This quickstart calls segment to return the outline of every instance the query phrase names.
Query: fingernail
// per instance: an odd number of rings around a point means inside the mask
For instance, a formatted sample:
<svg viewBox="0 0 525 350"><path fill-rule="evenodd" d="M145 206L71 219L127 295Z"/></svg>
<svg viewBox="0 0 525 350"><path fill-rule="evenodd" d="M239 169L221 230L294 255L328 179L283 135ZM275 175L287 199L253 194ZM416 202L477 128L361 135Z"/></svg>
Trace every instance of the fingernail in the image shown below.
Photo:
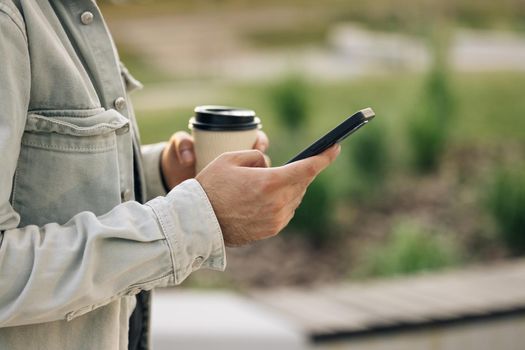
<svg viewBox="0 0 525 350"><path fill-rule="evenodd" d="M192 151L188 149L183 149L185 150L181 150L181 156L183 164L189 164L193 163L194 159L193 153Z"/></svg>
<svg viewBox="0 0 525 350"><path fill-rule="evenodd" d="M335 155L338 156L341 151L341 145L339 144L336 145Z"/></svg>

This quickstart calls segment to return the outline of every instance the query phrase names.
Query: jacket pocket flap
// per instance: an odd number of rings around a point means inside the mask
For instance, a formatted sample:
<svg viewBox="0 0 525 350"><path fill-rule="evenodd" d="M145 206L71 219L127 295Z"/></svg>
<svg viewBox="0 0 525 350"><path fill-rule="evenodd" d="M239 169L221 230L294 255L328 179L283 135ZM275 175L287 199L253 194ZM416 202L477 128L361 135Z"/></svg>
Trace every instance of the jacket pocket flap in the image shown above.
<svg viewBox="0 0 525 350"><path fill-rule="evenodd" d="M28 114L26 123L25 130L29 132L44 133L54 133L77 136L90 136L101 135L125 128L129 128L129 120L115 110L111 109L95 115L87 117L53 116L52 117L34 113Z"/></svg>

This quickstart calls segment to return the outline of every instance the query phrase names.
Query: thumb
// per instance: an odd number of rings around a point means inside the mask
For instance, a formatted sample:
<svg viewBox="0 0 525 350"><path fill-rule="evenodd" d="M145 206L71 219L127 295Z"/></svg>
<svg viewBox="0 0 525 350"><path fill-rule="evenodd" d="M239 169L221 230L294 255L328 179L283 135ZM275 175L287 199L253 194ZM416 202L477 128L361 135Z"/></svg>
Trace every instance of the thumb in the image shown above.
<svg viewBox="0 0 525 350"><path fill-rule="evenodd" d="M315 178L318 174L331 164L337 157L339 154L341 149L339 144L335 144L335 145L331 147L319 154L311 157L294 162L285 166L287 168L293 173L300 178L304 178L305 176L311 179Z"/></svg>
<svg viewBox="0 0 525 350"><path fill-rule="evenodd" d="M231 164L242 167L258 167L260 168L267 167L267 163L263 153L258 150L244 150L246 151L227 152L222 155L223 159Z"/></svg>
<svg viewBox="0 0 525 350"><path fill-rule="evenodd" d="M178 158L180 162L184 164L189 165L193 164L195 160L194 150L193 139L189 134L185 132L179 131L173 137L176 148Z"/></svg>

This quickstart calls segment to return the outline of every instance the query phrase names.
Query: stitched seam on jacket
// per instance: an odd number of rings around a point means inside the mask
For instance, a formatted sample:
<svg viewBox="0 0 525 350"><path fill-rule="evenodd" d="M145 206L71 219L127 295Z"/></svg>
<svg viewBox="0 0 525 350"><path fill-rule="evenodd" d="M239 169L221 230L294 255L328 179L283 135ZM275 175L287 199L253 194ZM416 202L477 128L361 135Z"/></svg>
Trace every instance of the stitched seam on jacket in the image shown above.
<svg viewBox="0 0 525 350"><path fill-rule="evenodd" d="M55 121L51 121L47 119L40 119L63 127L66 127L74 130L80 134L88 134L88 136L90 131L92 131L102 129L108 129L108 133L117 129L127 124L123 124L101 123L94 126L88 126L84 127L75 125L70 123L64 122Z"/></svg>
<svg viewBox="0 0 525 350"><path fill-rule="evenodd" d="M84 118L94 116L97 114L102 113L107 110L99 106L94 108L82 109L33 109L28 111L28 114L32 114L39 115L46 117L65 117L80 118Z"/></svg>
<svg viewBox="0 0 525 350"><path fill-rule="evenodd" d="M93 152L101 153L103 152L113 150L117 146L113 145L102 147L69 147L53 146L39 143L35 143L26 141L23 141L22 144L29 147L33 148L42 149L54 150L60 152L74 151Z"/></svg>
<svg viewBox="0 0 525 350"><path fill-rule="evenodd" d="M160 282L166 279L167 279L171 278L173 274L171 272L167 274L157 278L144 282L137 283L130 286L124 293L126 294L130 291L137 288L144 290L144 288L142 288L152 284L157 284L157 282Z"/></svg>
<svg viewBox="0 0 525 350"><path fill-rule="evenodd" d="M220 239L223 247L225 246L224 239L222 232L222 230L220 227L220 223L219 223L214 210L206 193L199 182L195 180L197 182L196 186L198 189L197 193L198 192L200 196L206 204L207 207L210 212L213 213L213 223L215 227L216 233L216 234L220 236ZM214 266L216 261L214 258L211 258L209 262L210 266ZM224 248L222 248L223 252L224 255ZM224 264L224 261L222 261L222 264ZM219 259L222 260L224 259Z"/></svg>
<svg viewBox="0 0 525 350"><path fill-rule="evenodd" d="M159 222L163 236L164 236L169 249L170 257L172 263L173 269L173 276L176 284L178 284L179 280L177 272L177 265L175 259L173 247L171 241L168 236L167 233L167 229L166 229L163 216L159 212L156 207L156 205L151 205L155 204L155 200L156 201L162 200L159 198L154 200L150 205L148 202L147 204L153 211Z"/></svg>
<svg viewBox="0 0 525 350"><path fill-rule="evenodd" d="M24 22L20 15L8 6L0 3L0 14L5 14L15 25L21 33L24 38L24 40L27 44L27 36L25 30L25 28L23 24Z"/></svg>
<svg viewBox="0 0 525 350"><path fill-rule="evenodd" d="M66 313L66 320L70 321L74 319L98 308L104 306L121 298L125 296L132 290L137 288L142 289L139 287L145 285L155 283L171 277L171 273L162 277L156 278L150 281L131 285L124 290L103 300L103 301L85 306L70 312Z"/></svg>

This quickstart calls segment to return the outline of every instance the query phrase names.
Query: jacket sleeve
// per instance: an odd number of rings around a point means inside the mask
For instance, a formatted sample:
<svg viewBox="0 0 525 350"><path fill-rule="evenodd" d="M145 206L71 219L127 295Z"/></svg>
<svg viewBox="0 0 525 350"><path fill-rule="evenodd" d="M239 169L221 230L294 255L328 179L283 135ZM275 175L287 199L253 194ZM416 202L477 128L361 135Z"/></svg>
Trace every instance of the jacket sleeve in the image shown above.
<svg viewBox="0 0 525 350"><path fill-rule="evenodd" d="M22 20L0 2L0 152L1 156L0 165L0 327L5 327L61 320L70 320L125 295L130 295L158 286L166 286L181 283L193 270L203 267L222 270L225 265L224 246L219 225L204 191L196 180L189 180L172 190L167 196L154 199L144 205L134 202L123 203L105 215L97 217L89 212L79 213L64 225L50 223L41 227L34 226L18 227L20 218L10 204L11 191L30 95L30 67L28 49Z"/></svg>
<svg viewBox="0 0 525 350"><path fill-rule="evenodd" d="M160 159L163 151L167 143L165 142L155 144L142 146L141 149L146 188L147 199L158 197L156 196L162 196L166 194L166 189L162 179L160 164Z"/></svg>

